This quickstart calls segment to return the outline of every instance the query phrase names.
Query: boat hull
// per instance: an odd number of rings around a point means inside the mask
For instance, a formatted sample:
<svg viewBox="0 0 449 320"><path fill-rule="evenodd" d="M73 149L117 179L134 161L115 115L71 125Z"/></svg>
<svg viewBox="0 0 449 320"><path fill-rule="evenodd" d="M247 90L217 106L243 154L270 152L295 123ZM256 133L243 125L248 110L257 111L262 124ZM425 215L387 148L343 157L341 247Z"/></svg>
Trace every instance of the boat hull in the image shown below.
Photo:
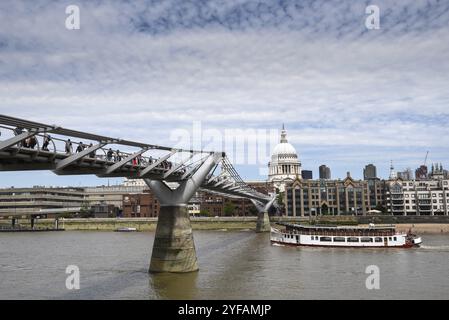
<svg viewBox="0 0 449 320"><path fill-rule="evenodd" d="M271 243L285 246L300 247L310 247L331 248L411 248L417 246L413 244L406 244L399 246L386 246L382 245L382 246L378 245L378 246L374 245L370 246L365 246L337 245L331 245L309 244L300 244L288 243L279 241L271 240Z"/></svg>

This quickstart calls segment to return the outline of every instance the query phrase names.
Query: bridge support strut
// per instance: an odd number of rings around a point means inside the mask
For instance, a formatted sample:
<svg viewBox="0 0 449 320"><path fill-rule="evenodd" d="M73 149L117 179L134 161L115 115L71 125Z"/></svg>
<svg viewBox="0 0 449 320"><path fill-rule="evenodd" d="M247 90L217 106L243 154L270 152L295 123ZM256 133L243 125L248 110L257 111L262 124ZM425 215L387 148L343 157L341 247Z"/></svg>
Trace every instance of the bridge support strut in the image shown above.
<svg viewBox="0 0 449 320"><path fill-rule="evenodd" d="M155 195L161 203L161 207L156 230L150 265L149 272L173 272L181 273L197 271L199 269L197 259L192 230L187 204L190 199L199 188L209 172L222 157L222 153L213 153L189 179L184 181L174 190L170 188L162 181L145 179L145 181Z"/></svg>
<svg viewBox="0 0 449 320"><path fill-rule="evenodd" d="M264 204L260 202L255 200L251 200L257 209L258 211L258 216L256 226L256 232L259 233L266 232L270 232L271 228L268 211L274 202L275 201L275 197L268 202L269 203Z"/></svg>

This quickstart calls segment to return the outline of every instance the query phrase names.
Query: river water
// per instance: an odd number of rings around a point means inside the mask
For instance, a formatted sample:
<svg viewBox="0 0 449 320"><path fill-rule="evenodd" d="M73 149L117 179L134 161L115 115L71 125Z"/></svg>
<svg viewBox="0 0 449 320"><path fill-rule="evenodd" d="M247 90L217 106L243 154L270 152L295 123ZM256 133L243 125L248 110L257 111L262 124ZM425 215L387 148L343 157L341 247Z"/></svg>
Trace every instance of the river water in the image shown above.
<svg viewBox="0 0 449 320"><path fill-rule="evenodd" d="M43 233L0 233L0 299L380 299L449 299L449 235L423 235L424 247L411 249L369 249L301 248L270 246L268 234L257 234L252 231L227 232L223 231L194 231L200 271L187 274L147 274L154 234L149 232L131 233L66 231ZM66 269L67 265L77 265L80 271L80 290L70 290L66 289ZM378 265L380 273L380 289L367 290L365 283L368 276L365 268L370 265Z"/></svg>

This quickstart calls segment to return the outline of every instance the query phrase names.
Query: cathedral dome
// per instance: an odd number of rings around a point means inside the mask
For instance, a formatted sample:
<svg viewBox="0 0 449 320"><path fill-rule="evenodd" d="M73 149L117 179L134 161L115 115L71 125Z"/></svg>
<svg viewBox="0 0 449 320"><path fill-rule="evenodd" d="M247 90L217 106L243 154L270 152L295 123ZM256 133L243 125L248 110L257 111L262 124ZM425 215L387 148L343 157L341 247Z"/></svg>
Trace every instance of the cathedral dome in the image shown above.
<svg viewBox="0 0 449 320"><path fill-rule="evenodd" d="M281 136L280 143L275 146L271 155L272 161L280 160L282 163L282 160L293 160L298 158L298 156L295 148L289 142L288 144L286 129L285 131L284 125L281 132Z"/></svg>
<svg viewBox="0 0 449 320"><path fill-rule="evenodd" d="M297 158L297 154L296 150L290 143L286 142L282 143L281 141L273 150L272 157L286 156L291 157Z"/></svg>
<svg viewBox="0 0 449 320"><path fill-rule="evenodd" d="M274 183L275 187L282 191L284 190L285 184L288 181L292 181L296 178L301 178L301 164L298 158L296 150L290 143L288 143L286 131L283 125L281 135L280 143L275 146L271 155L271 160L269 164L268 163L269 169L268 180Z"/></svg>

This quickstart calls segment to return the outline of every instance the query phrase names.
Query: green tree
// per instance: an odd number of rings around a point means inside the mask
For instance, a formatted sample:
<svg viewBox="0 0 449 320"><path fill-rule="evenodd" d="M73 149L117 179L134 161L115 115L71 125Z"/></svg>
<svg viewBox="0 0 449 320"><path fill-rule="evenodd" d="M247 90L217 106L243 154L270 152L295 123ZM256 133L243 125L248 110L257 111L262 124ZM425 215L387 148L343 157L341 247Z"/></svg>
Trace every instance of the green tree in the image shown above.
<svg viewBox="0 0 449 320"><path fill-rule="evenodd" d="M234 203L230 202L227 202L225 205L223 211L224 209L224 215L227 216L232 216L234 213L236 207Z"/></svg>
<svg viewBox="0 0 449 320"><path fill-rule="evenodd" d="M256 207L254 205L250 207L249 212L251 216L256 216L258 215L258 211Z"/></svg>
<svg viewBox="0 0 449 320"><path fill-rule="evenodd" d="M83 218L88 218L93 217L93 213L89 207L88 203L87 202L83 202L83 203L80 210L80 217Z"/></svg>

